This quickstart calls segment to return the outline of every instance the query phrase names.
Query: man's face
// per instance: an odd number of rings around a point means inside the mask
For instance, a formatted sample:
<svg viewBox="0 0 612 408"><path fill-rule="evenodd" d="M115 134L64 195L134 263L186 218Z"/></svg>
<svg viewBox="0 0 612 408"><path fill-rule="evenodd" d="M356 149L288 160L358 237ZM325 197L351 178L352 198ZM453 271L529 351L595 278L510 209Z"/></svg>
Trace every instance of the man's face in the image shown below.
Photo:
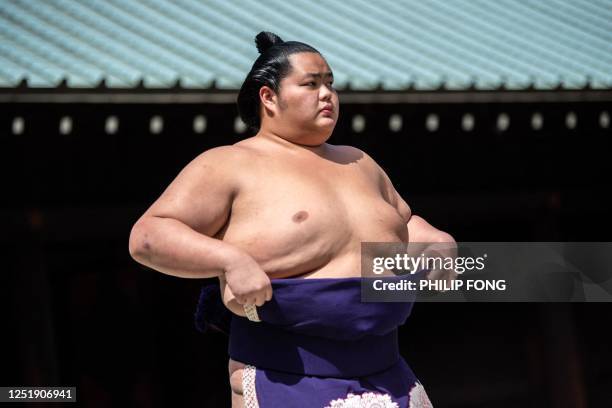
<svg viewBox="0 0 612 408"><path fill-rule="evenodd" d="M291 72L281 80L278 104L279 109L277 118L278 124L285 128L286 134L304 138L301 142L305 144L319 144L324 142L332 133L337 121L339 113L339 101L337 93L333 86L333 75L328 65L322 56L316 53L304 52L290 55L289 60L292 67ZM330 110L323 110L326 106Z"/></svg>

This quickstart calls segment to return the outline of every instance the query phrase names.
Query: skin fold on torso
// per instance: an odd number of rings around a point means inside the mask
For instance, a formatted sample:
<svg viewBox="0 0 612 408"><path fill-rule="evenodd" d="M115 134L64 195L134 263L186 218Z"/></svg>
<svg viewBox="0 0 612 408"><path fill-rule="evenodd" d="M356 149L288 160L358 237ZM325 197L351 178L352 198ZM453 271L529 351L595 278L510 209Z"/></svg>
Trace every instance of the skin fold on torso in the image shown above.
<svg viewBox="0 0 612 408"><path fill-rule="evenodd" d="M349 277L360 276L360 242L408 242L407 220L397 211L394 195L373 162L357 149L346 146L327 145L328 151L325 158L309 151L298 154L278 154L255 147L247 140L245 144L250 151L251 168L241 176L240 192L233 202L229 219L215 237L239 247L251 255L271 279L293 277Z"/></svg>

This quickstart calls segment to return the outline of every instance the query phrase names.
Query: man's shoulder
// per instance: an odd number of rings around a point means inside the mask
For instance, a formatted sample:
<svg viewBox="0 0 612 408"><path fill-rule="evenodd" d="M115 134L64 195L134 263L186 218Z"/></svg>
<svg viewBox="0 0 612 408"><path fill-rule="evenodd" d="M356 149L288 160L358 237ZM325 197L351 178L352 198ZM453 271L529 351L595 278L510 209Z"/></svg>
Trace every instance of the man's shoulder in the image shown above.
<svg viewBox="0 0 612 408"><path fill-rule="evenodd" d="M220 183L229 186L238 184L238 177L252 161L247 157L251 154L243 148L230 145L223 145L206 150L200 153L187 164L180 173L178 179L185 180L198 184L205 183Z"/></svg>
<svg viewBox="0 0 612 408"><path fill-rule="evenodd" d="M360 165L372 170L377 170L380 168L376 162L368 153L361 149L354 146L346 145L332 145L335 150L341 155Z"/></svg>
<svg viewBox="0 0 612 408"><path fill-rule="evenodd" d="M201 153L194 159L194 163L202 165L212 165L227 168L234 168L252 159L252 152L248 149L239 145L223 145L209 149Z"/></svg>

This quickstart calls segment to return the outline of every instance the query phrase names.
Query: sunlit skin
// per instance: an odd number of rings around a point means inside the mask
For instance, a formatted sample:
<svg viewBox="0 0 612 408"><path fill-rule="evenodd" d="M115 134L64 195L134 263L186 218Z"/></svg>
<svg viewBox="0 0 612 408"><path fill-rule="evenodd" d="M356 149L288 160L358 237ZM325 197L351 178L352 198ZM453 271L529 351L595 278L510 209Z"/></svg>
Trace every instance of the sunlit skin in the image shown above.
<svg viewBox="0 0 612 408"><path fill-rule="evenodd" d="M300 53L289 56L292 68L290 74L281 80L280 95L275 94L270 87L262 87L259 93L261 104L260 110L261 116L261 127L257 137L271 137L280 141L285 141L304 146L324 149L321 145L329 139L337 122L339 114L339 101L337 93L333 86L333 73L323 57L315 53ZM331 107L331 111L320 111L327 106Z"/></svg>
<svg viewBox="0 0 612 408"><path fill-rule="evenodd" d="M270 280L290 277L313 278L338 278L361 276L361 242L452 242L453 238L412 213L385 173L371 157L357 148L326 143L336 126L340 109L338 96L333 86L333 72L323 57L315 52L295 53L289 57L292 69L283 80L278 93L265 85L259 89L261 124L258 134L230 146L223 146L208 150L189 163L134 226L130 238L130 252L137 261L163 273L186 278L219 277L224 305L235 314L245 316L243 304L260 306L273 297ZM230 359L229 369L233 408L242 407L242 376L244 364Z"/></svg>

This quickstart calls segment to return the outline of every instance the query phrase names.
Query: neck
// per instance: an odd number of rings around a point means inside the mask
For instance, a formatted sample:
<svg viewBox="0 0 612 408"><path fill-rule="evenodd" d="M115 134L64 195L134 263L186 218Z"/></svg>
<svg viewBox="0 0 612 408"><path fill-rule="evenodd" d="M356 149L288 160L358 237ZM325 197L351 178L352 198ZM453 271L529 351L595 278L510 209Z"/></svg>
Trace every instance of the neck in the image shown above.
<svg viewBox="0 0 612 408"><path fill-rule="evenodd" d="M294 151L307 150L317 154L323 154L327 149L327 144L324 142L318 145L311 145L301 144L298 142L286 139L279 135L271 131L267 130L260 130L255 136L255 138L265 139L285 148Z"/></svg>

